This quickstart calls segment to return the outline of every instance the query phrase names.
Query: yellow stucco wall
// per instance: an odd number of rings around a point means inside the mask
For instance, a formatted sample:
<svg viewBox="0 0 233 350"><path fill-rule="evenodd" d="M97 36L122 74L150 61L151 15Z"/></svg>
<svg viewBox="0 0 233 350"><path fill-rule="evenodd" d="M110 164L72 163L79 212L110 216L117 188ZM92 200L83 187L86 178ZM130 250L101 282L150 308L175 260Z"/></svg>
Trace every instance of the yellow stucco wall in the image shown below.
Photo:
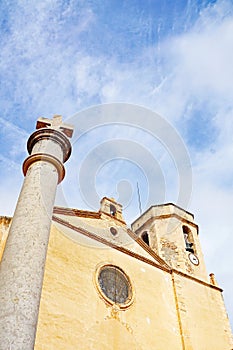
<svg viewBox="0 0 233 350"><path fill-rule="evenodd" d="M89 349L102 350L149 349L166 350L171 349L184 350L231 350L231 334L220 291L176 273L171 274L111 248L80 245L66 236L54 226L51 233L42 294L35 350ZM122 310L109 306L97 291L95 275L97 268L102 264L111 264L121 267L129 277L132 283L134 292L134 301L128 309ZM174 277L174 285L171 281Z"/></svg>
<svg viewBox="0 0 233 350"><path fill-rule="evenodd" d="M93 349L97 350L124 349L182 349L179 326L173 294L170 274L146 264L115 250L107 248L103 249L78 245L62 234L56 228L52 229L50 240L41 303L35 350L54 349ZM130 307L123 311L118 311L107 305L98 292L95 283L95 272L98 265L110 263L118 266L123 269L130 278L135 292L134 301Z"/></svg>
<svg viewBox="0 0 233 350"><path fill-rule="evenodd" d="M175 276L177 287L177 292L178 292L181 305L180 311L185 343L185 349L190 350L196 349L201 350L227 350L232 349L231 332L221 292L220 291L206 286L189 279L184 278L181 276Z"/></svg>
<svg viewBox="0 0 233 350"><path fill-rule="evenodd" d="M9 229L11 222L12 219L9 217L1 216L0 219L0 261L1 261L4 250L8 235Z"/></svg>

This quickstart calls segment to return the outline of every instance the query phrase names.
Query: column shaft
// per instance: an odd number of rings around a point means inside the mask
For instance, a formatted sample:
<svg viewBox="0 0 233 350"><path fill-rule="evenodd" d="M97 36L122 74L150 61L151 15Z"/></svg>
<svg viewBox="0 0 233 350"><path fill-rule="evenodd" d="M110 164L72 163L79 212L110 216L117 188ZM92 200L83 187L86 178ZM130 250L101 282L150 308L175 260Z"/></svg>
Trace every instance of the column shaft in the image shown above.
<svg viewBox="0 0 233 350"><path fill-rule="evenodd" d="M51 223L51 219L58 179L58 174L56 168L48 162L42 161L38 161L31 165L27 172L14 215L3 257L0 267L0 350L33 350L34 346L36 327L44 272L44 268Z"/></svg>

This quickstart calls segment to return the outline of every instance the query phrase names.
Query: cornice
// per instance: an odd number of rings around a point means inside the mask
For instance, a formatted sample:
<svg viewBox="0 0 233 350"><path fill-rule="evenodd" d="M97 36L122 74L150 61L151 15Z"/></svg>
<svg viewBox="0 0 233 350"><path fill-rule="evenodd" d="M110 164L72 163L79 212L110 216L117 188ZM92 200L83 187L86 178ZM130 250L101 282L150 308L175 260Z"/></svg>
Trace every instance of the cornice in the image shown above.
<svg viewBox="0 0 233 350"><path fill-rule="evenodd" d="M57 214L71 216L82 217L87 218L100 219L101 217L100 213L98 212L96 212L81 210L69 208L67 208L55 206L52 213Z"/></svg>
<svg viewBox="0 0 233 350"><path fill-rule="evenodd" d="M136 233L140 231L144 228L149 224L155 221L160 220L164 220L170 218L175 218L180 221L187 224L192 226L197 229L197 235L199 232L198 225L193 222L190 221L180 216L175 213L170 213L172 214L165 214L154 217L151 217L138 228L135 232ZM132 223L131 227L133 225ZM135 223L137 220L134 222Z"/></svg>

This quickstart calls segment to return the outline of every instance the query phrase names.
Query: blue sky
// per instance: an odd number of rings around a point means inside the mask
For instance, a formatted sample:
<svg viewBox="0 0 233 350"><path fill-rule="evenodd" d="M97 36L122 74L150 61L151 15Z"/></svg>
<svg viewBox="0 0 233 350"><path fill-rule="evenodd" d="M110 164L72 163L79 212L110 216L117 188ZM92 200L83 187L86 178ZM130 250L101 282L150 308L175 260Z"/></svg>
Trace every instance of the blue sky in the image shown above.
<svg viewBox="0 0 233 350"><path fill-rule="evenodd" d="M0 118L0 174L1 198L0 211L2 215L12 215L23 178L20 166L26 156L26 140L35 127L36 120L39 116L50 117L54 114L61 114L69 121L75 119L76 131L72 158L67 165L67 175L57 198L58 205L65 198L65 203L71 207L98 209L90 191L80 175L88 169L97 199L105 195L117 197L123 201L126 219L131 222L138 214L136 184L140 184L143 211L152 203L154 195L154 204L170 201L176 203L181 185L179 181L181 153L169 146L169 140L149 133L146 127L136 128L133 123L108 125L99 122L99 126L87 132L89 120L91 125L97 124L81 113L86 109L99 104L123 103L141 106L149 109L159 114L172 129L177 131L189 156L192 171L190 193L184 208L193 212L200 227L200 237L209 272L215 272L220 285L225 289L224 294L229 314L233 325L233 304L231 298L233 294L232 269L233 219L232 215L233 199L233 148L232 144L233 124L233 2L228 0L210 1L135 1L106 0L102 1L30 1L22 0L8 2L3 0L0 4L0 26L1 30L0 53L0 99L1 103ZM129 152L134 144L139 153ZM90 167L97 158L96 168Z"/></svg>

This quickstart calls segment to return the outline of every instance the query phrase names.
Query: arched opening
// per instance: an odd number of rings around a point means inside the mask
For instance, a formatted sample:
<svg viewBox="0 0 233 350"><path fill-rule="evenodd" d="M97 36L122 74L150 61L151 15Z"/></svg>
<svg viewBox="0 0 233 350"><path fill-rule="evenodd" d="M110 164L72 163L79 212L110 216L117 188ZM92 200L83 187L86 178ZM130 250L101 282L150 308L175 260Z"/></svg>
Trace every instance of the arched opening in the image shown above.
<svg viewBox="0 0 233 350"><path fill-rule="evenodd" d="M193 244L194 243L190 241L191 239L191 230L186 226L182 226L184 239L186 247L186 251L188 251L192 253L194 253Z"/></svg>
<svg viewBox="0 0 233 350"><path fill-rule="evenodd" d="M110 204L110 214L113 216L117 215L116 214L116 207L114 205Z"/></svg>
<svg viewBox="0 0 233 350"><path fill-rule="evenodd" d="M149 247L149 236L147 231L144 231L141 236L141 238Z"/></svg>

